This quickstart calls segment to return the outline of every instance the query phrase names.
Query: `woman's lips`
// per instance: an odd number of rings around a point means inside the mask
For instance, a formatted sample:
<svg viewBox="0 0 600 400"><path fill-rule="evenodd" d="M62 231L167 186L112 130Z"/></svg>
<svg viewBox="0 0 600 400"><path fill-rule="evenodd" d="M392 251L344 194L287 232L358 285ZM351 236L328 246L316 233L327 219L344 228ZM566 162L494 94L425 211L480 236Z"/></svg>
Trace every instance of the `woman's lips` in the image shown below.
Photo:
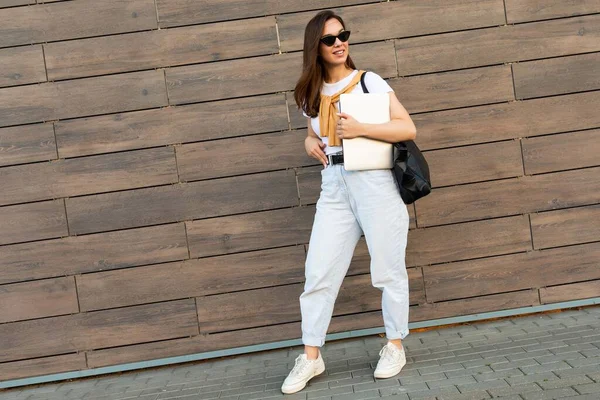
<svg viewBox="0 0 600 400"><path fill-rule="evenodd" d="M340 50L339 50L333 53L334 55L339 56L343 56L345 51L342 49Z"/></svg>

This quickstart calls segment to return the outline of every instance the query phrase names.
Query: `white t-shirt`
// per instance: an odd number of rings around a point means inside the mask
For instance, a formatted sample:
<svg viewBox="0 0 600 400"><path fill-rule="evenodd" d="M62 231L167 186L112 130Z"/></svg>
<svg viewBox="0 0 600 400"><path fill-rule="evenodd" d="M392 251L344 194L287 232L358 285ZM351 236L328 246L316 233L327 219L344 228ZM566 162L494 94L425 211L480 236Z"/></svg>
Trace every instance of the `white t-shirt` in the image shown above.
<svg viewBox="0 0 600 400"><path fill-rule="evenodd" d="M393 90L388 83L377 74L370 71L365 74L365 84L370 94L371 93L382 93L393 92ZM323 83L321 93L325 95L332 95L345 88L359 71L355 69L349 76L335 83ZM320 132L319 116L318 115L314 118L311 118L311 125L314 131L321 139L326 146L324 150L326 155L333 154L342 151L342 146L328 146L328 137L321 137ZM360 81L350 93L363 93L362 87ZM308 117L308 115L303 112L304 117Z"/></svg>

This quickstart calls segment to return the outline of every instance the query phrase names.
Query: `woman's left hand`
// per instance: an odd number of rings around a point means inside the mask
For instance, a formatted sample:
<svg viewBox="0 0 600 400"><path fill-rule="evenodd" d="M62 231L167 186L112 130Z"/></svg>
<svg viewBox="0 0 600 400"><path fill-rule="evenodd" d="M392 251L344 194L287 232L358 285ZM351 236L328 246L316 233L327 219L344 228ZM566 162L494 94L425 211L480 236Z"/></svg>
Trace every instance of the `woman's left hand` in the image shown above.
<svg viewBox="0 0 600 400"><path fill-rule="evenodd" d="M365 130L364 125L359 122L351 116L343 112L336 115L340 118L336 127L336 134L342 139L350 139L361 136L364 136L364 132Z"/></svg>

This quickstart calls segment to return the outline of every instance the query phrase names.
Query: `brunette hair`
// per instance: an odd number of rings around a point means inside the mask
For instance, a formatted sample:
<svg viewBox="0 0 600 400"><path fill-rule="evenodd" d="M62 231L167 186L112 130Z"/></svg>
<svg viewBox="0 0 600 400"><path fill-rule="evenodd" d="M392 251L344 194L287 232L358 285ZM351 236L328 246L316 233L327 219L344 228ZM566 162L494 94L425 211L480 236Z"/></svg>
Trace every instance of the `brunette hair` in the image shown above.
<svg viewBox="0 0 600 400"><path fill-rule="evenodd" d="M345 24L341 17L337 15L331 10L324 10L315 15L308 23L305 29L303 53L303 64L302 73L295 87L294 94L294 98L298 108L302 109L306 114L313 118L318 115L320 103L320 90L326 75L326 70L322 59L319 54L319 48L320 40L325 23L330 19L334 18L338 20L345 30ZM348 68L356 69L355 65L348 54L345 64Z"/></svg>

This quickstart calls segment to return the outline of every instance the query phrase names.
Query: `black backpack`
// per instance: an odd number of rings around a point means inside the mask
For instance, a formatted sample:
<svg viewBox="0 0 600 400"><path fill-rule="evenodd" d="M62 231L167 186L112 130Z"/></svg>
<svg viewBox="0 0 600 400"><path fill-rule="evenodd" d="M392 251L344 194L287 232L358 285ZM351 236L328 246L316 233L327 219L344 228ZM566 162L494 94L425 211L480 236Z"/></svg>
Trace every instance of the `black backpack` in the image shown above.
<svg viewBox="0 0 600 400"><path fill-rule="evenodd" d="M396 154L392 168L400 191L401 198L405 204L410 204L427 195L431 192L431 185L429 168L424 156L414 141L410 140L408 141L398 142L393 144ZM366 72L361 77L361 85L364 93L369 93L364 81Z"/></svg>

